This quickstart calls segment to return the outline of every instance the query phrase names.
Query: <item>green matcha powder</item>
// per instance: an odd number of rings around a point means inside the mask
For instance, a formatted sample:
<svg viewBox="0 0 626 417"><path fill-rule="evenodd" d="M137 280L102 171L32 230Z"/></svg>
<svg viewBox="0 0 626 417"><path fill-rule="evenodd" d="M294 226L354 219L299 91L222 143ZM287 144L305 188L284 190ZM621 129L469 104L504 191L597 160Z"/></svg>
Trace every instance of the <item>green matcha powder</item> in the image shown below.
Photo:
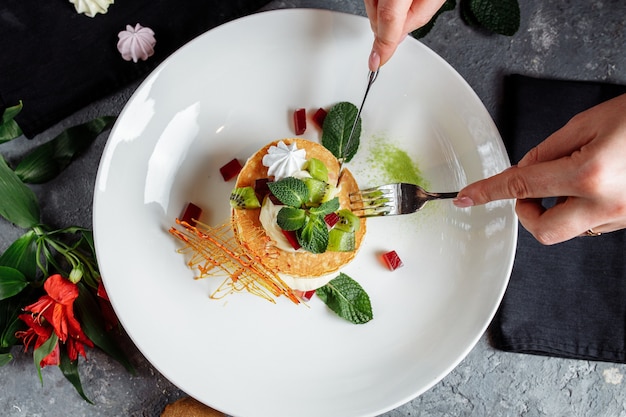
<svg viewBox="0 0 626 417"><path fill-rule="evenodd" d="M423 177L416 163L411 159L407 153L385 139L380 137L375 137L370 143L371 148L369 157L367 162L372 169L379 177L376 182L380 184L402 182L417 184L427 189L427 184Z"/></svg>

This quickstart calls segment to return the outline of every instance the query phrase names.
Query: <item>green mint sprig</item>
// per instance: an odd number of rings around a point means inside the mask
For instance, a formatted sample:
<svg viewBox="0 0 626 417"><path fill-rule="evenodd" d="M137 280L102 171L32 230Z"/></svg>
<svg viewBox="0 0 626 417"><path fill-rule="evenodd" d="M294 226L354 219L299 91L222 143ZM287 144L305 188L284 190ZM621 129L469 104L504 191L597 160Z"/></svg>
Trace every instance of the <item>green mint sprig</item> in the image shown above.
<svg viewBox="0 0 626 417"><path fill-rule="evenodd" d="M329 238L329 233L323 217L315 214L309 214L302 228L298 229L296 232L296 236L299 243L304 249L312 253L316 253L317 254L325 252L328 246Z"/></svg>
<svg viewBox="0 0 626 417"><path fill-rule="evenodd" d="M316 294L327 306L339 316L355 324L363 324L373 319L373 314L370 300L368 295L360 284L344 273L340 273L339 275L324 286L317 289Z"/></svg>
<svg viewBox="0 0 626 417"><path fill-rule="evenodd" d="M328 229L324 220L324 216L339 209L339 201L337 197L313 207L308 207L310 191L303 180L293 177L287 177L278 181L268 183L268 187L274 196L286 206L280 209L277 216L277 223L280 228L286 231L295 231L298 242L304 249L312 253L324 253L328 247L329 235Z"/></svg>
<svg viewBox="0 0 626 417"><path fill-rule="evenodd" d="M518 0L459 0L461 17L467 25L494 33L512 37L519 29L520 25L520 9ZM427 24L411 33L414 38L420 39L426 36L434 26L436 19L444 12L454 10L457 4L457 0L447 0L433 17Z"/></svg>
<svg viewBox="0 0 626 417"><path fill-rule="evenodd" d="M328 112L323 122L322 137L321 141L323 146L331 152L336 158L345 162L349 162L355 155L359 147L361 131L361 118L359 117L351 140L348 142L353 125L358 113L358 109L354 104L347 102L341 102L334 105Z"/></svg>
<svg viewBox="0 0 626 417"><path fill-rule="evenodd" d="M462 17L466 23L472 26L483 28L491 32L503 35L510 36L514 35L518 31L520 24L520 8L517 0L464 0L461 4L461 9Z"/></svg>
<svg viewBox="0 0 626 417"><path fill-rule="evenodd" d="M303 181L294 177L287 177L277 181L268 183L268 186L273 195L285 205L298 208L304 205L309 200L309 189Z"/></svg>

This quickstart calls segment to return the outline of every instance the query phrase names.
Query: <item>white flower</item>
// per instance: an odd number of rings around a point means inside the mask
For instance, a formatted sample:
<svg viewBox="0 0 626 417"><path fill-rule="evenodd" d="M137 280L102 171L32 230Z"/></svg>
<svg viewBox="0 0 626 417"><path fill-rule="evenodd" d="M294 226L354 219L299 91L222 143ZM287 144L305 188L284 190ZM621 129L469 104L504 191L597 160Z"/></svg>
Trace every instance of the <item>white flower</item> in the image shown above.
<svg viewBox="0 0 626 417"><path fill-rule="evenodd" d="M126 25L126 30L119 32L118 36L119 40L117 44L118 51L121 53L123 59L127 61L131 60L136 63L140 59L144 61L154 54L154 46L156 43L153 30L149 28L143 27L138 22L134 28L130 25Z"/></svg>
<svg viewBox="0 0 626 417"><path fill-rule="evenodd" d="M89 17L94 17L98 12L103 14L107 13L109 5L114 3L114 0L69 0L75 7L77 13L82 13Z"/></svg>

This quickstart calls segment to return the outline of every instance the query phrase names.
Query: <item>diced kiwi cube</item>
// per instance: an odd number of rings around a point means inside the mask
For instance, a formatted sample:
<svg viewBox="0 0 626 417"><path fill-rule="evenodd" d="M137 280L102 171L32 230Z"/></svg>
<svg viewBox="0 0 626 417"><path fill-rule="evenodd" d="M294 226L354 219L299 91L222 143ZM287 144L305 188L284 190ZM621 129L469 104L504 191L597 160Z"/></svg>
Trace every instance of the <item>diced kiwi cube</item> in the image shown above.
<svg viewBox="0 0 626 417"><path fill-rule="evenodd" d="M316 179L321 181L328 182L328 170L324 163L320 160L316 158L309 158L305 164L304 169L308 171L312 177Z"/></svg>
<svg viewBox="0 0 626 417"><path fill-rule="evenodd" d="M313 178L303 178L302 180L306 185L309 190L309 202L315 204L321 203L325 196L327 192L329 186L326 182Z"/></svg>
<svg viewBox="0 0 626 417"><path fill-rule="evenodd" d="M246 187L242 187L234 188L231 193L229 200L231 207L238 209L249 209L258 208L261 206L259 200L256 195L255 191L253 187L248 186Z"/></svg>
<svg viewBox="0 0 626 417"><path fill-rule="evenodd" d="M343 252L355 251L355 232L348 232L335 228L334 228L329 231L329 239L327 249L328 251Z"/></svg>
<svg viewBox="0 0 626 417"><path fill-rule="evenodd" d="M360 219L348 209L341 209L337 211L339 217L339 221L335 224L334 229L337 229L348 232L352 232L360 228Z"/></svg>

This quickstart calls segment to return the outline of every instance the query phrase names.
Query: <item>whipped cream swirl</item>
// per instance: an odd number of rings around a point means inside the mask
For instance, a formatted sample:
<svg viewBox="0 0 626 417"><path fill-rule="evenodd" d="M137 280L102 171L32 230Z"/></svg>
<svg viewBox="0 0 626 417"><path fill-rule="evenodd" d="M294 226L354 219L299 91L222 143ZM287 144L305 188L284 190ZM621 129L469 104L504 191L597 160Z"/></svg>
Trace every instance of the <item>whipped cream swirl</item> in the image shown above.
<svg viewBox="0 0 626 417"><path fill-rule="evenodd" d="M272 145L268 150L267 154L263 156L262 162L264 166L268 168L268 176L273 176L276 181L290 176L294 176L297 172L301 171L306 161L306 151L303 149L298 149L295 142L290 145L286 145L283 141L279 141L276 146Z"/></svg>

